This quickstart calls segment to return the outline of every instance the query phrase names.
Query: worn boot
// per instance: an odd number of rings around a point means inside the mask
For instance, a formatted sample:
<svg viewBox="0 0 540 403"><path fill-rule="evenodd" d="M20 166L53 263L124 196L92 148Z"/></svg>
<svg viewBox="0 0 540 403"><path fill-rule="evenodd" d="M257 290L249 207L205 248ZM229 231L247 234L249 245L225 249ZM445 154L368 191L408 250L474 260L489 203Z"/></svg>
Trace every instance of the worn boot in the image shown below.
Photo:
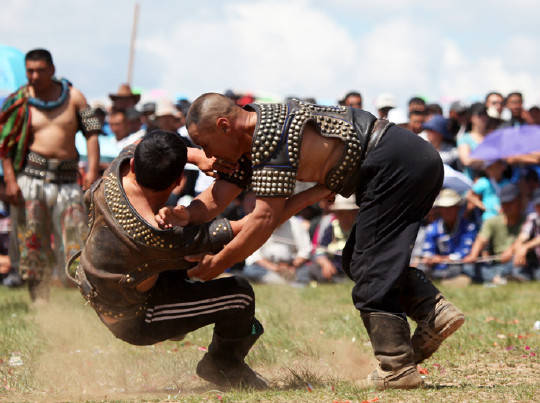
<svg viewBox="0 0 540 403"><path fill-rule="evenodd" d="M224 339L215 333L213 335L213 339L206 353L198 364L196 371L197 375L206 380L222 387L239 387L246 388L263 389L267 388L267 384L263 378L249 367L243 360L251 348L263 332L236 339Z"/></svg>
<svg viewBox="0 0 540 403"><path fill-rule="evenodd" d="M379 360L380 364L378 368L369 375L366 380L360 382L360 386L365 387L374 387L381 390L393 388L402 389L410 389L423 387L424 383L416 368L413 358L413 352L410 340L410 329L406 320L396 315L379 312L373 313L362 313L361 316L370 338L375 357Z"/></svg>
<svg viewBox="0 0 540 403"><path fill-rule="evenodd" d="M465 321L464 314L456 307L445 299L432 282L419 269L409 268L407 278L400 300L402 306L406 314L417 323L417 327L411 339L411 343L414 351L414 363L419 364L437 351L443 341L457 330Z"/></svg>

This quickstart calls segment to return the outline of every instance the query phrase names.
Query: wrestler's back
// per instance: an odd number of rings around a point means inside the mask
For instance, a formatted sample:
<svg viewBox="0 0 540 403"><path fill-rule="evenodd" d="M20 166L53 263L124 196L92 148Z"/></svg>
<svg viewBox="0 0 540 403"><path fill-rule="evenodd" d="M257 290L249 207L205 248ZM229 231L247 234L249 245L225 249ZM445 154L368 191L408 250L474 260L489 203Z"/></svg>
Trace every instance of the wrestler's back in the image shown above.
<svg viewBox="0 0 540 403"><path fill-rule="evenodd" d="M48 158L63 159L76 159L78 154L75 145L75 134L79 129L79 125L77 116L78 104L82 95L76 90L72 88L68 97L64 104L50 111L45 110L41 110L35 107L31 106L31 132L33 135L31 142L30 149L35 152Z"/></svg>
<svg viewBox="0 0 540 403"><path fill-rule="evenodd" d="M331 138L325 137L320 134L311 126L307 124L302 136L302 142L300 150L300 159L297 176L297 180L305 182L314 182L325 185L327 176L330 171L339 161L344 151L344 145L342 141L336 138Z"/></svg>

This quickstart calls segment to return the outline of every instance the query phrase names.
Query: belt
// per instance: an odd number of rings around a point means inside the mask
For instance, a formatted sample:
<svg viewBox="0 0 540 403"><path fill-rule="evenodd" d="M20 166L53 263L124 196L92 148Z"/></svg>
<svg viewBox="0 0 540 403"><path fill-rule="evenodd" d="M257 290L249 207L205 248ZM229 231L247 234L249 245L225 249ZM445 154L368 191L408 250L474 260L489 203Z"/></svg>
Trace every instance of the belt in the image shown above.
<svg viewBox="0 0 540 403"><path fill-rule="evenodd" d="M376 147L384 135L390 127L395 124L385 119L378 119L375 123L370 135L364 156L364 160L371 151L376 148Z"/></svg>
<svg viewBox="0 0 540 403"><path fill-rule="evenodd" d="M22 171L26 175L37 178L42 179L46 182L61 184L64 183L73 183L77 182L79 173L78 170L78 159L70 160L49 159L30 150L27 157L26 164Z"/></svg>
<svg viewBox="0 0 540 403"><path fill-rule="evenodd" d="M70 258L66 266L66 272L69 278L77 284L80 291L83 296L87 301L101 317L117 320L126 320L135 318L141 316L146 312L147 304L146 300L138 305L127 307L119 307L103 303L99 301L99 294L94 286L90 283L82 266L77 260L81 256L81 251L79 251Z"/></svg>

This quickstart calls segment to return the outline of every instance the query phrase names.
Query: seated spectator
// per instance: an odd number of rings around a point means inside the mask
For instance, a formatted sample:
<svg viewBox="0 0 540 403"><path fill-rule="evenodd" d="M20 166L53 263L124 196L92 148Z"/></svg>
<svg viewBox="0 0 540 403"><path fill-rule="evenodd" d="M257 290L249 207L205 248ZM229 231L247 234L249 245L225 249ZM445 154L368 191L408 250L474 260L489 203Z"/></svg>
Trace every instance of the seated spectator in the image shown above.
<svg viewBox="0 0 540 403"><path fill-rule="evenodd" d="M311 250L311 245L308 231L300 218L294 216L276 228L276 229L265 244L245 260L245 265L240 275L252 282L264 284L285 284L294 277L295 271L300 267L309 259ZM252 209L244 213L249 214L255 206L254 192L249 192L250 194L244 195L242 205L247 209Z"/></svg>
<svg viewBox="0 0 540 403"><path fill-rule="evenodd" d="M470 219L469 214L466 209L465 199L452 189L447 188L442 190L434 203L434 207L439 218L427 226L422 251L422 259L420 269L427 272L432 277L438 279L454 278L461 274L461 263L451 263L461 260L469 254L478 230L475 221Z"/></svg>
<svg viewBox="0 0 540 403"><path fill-rule="evenodd" d="M520 281L535 280L540 280L540 187L533 192L532 201L536 210L528 215L522 227L515 246L514 265L514 270L513 277Z"/></svg>
<svg viewBox="0 0 540 403"><path fill-rule="evenodd" d="M443 162L455 169L457 169L459 155L456 147L451 142L452 137L448 129L448 122L443 116L435 115L430 120L423 124L423 128L426 132L427 139L439 153Z"/></svg>
<svg viewBox="0 0 540 403"><path fill-rule="evenodd" d="M314 250L312 254L311 260L297 271L296 279L298 283L306 284L312 281L323 282L337 282L343 280L345 275L341 269L341 253L349 237L352 228L355 222L358 211L358 207L355 202L355 196L345 199L342 195L337 195L335 201L329 208L330 214L321 219L317 233L318 244L314 245Z"/></svg>
<svg viewBox="0 0 540 403"><path fill-rule="evenodd" d="M486 250L489 245L489 253L494 255L497 259L491 262L480 262L476 263L475 271L467 271L467 266L463 267L464 272L468 275L476 282L482 282L505 283L505 277L511 275L513 271L513 264L512 260L516 251L517 239L520 233L524 218L522 203L519 187L515 184L507 184L500 191L501 213L484 221L472 247L470 254L462 260L466 263L474 263L481 257L482 251Z"/></svg>
<svg viewBox="0 0 540 403"><path fill-rule="evenodd" d="M467 195L468 200L482 211L482 222L499 214L501 203L500 205L499 194L501 189L506 185L511 181L503 176L507 165L501 160L492 160L484 162L484 169L487 177L482 177L477 180Z"/></svg>

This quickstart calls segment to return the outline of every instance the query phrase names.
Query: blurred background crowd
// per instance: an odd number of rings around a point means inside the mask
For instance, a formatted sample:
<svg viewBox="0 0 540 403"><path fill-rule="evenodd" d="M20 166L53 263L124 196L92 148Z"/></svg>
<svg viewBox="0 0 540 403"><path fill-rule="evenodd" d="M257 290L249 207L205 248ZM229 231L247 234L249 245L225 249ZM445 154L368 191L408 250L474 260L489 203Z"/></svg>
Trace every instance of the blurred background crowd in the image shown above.
<svg viewBox="0 0 540 403"><path fill-rule="evenodd" d="M483 99L471 104L458 100L444 107L418 96L412 96L407 105L398 105L392 93L382 93L375 100L378 118L390 120L412 131L429 142L438 150L445 165L445 182L431 212L426 218L411 255L411 266L419 267L434 279L459 285L482 283L489 285L503 284L510 280L525 281L539 279L540 253L540 108L536 106L525 108L522 94L518 92L506 94L491 91ZM229 271L246 277L253 282L302 286L343 281L345 277L340 267L341 253L355 220L357 209L354 198L345 199L338 195L333 202L324 201L307 208L278 228L266 244L244 262L233 267ZM101 121L103 130L99 138L102 172L124 147L136 141L146 133L157 128L178 133L187 146L194 147L185 126L185 118L190 105L190 99L149 98L136 92L126 83L103 98L89 102ZM17 272L11 268L9 253L10 223L8 203L4 203L4 192L0 191L0 275L5 286L18 286L22 284ZM169 205L186 204L209 185L213 179L201 173L196 166L187 164L182 184L170 195ZM227 218L238 219L254 210L255 195L247 190L239 196L222 215ZM241 106L254 102L269 101L255 94L227 90L223 93ZM361 91L351 91L334 103L362 109L365 103ZM76 143L80 156L80 177L85 175L86 142L79 132ZM316 104L318 99L292 96L270 101L283 103L292 97ZM65 282L62 264L57 264L56 277L58 282ZM310 185L299 183L298 192Z"/></svg>

